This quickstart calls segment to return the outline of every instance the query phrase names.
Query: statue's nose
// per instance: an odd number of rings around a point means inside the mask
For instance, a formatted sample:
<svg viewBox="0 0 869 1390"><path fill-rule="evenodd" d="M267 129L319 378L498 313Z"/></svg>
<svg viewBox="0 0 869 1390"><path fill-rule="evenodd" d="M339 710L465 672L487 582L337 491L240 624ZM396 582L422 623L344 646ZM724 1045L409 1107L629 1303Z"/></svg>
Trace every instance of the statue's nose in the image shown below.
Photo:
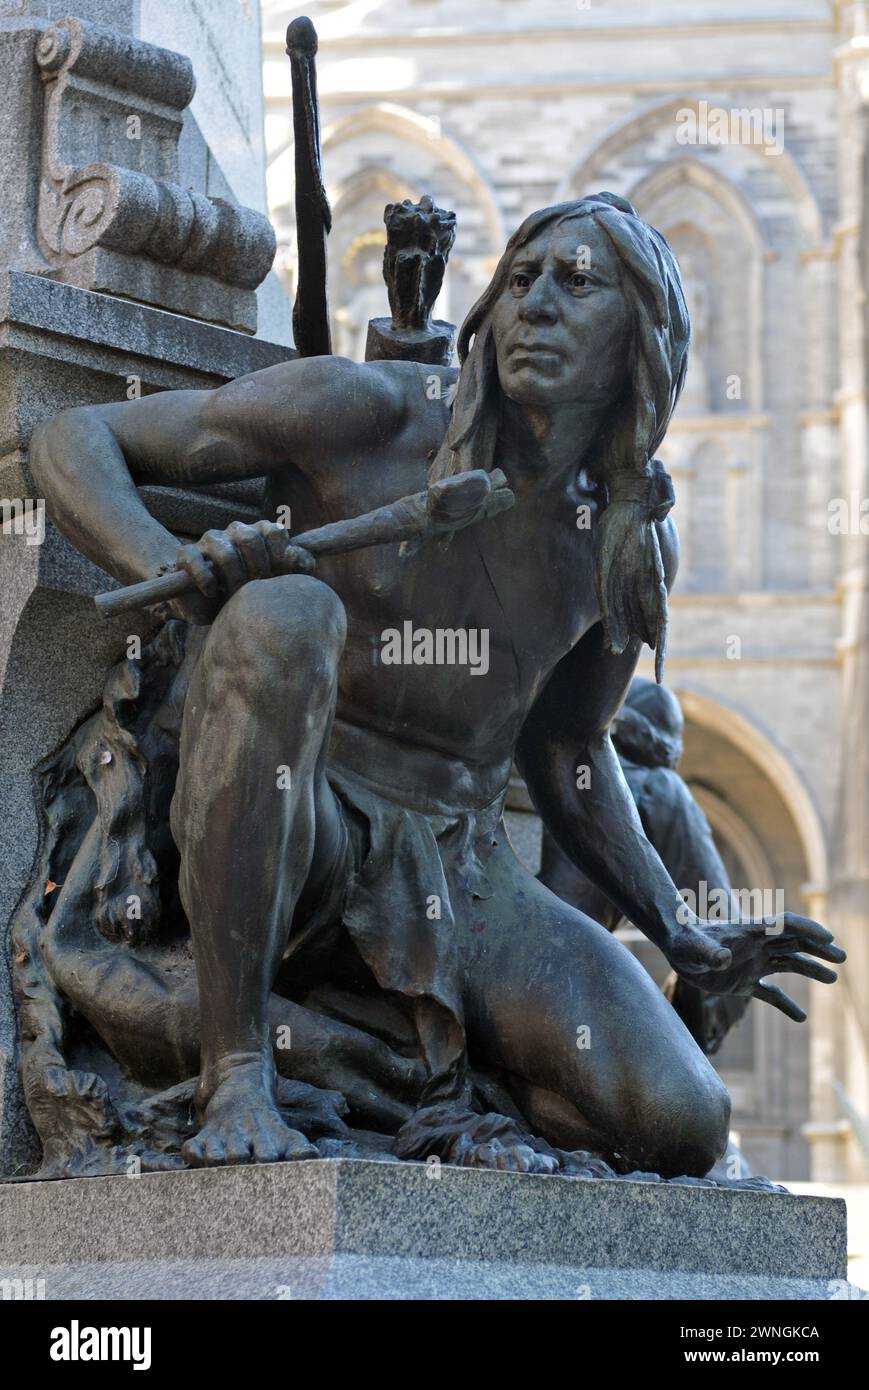
<svg viewBox="0 0 869 1390"><path fill-rule="evenodd" d="M520 302L519 313L520 318L529 323L554 322L557 316L557 312L551 285L546 276L540 274L535 281L528 293Z"/></svg>

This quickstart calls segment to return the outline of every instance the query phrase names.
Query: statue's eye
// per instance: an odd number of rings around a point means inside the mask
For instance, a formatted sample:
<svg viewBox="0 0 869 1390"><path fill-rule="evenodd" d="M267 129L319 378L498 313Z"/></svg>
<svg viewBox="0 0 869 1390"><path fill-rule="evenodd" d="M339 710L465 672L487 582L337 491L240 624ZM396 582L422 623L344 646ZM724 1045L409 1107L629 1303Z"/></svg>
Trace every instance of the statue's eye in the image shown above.
<svg viewBox="0 0 869 1390"><path fill-rule="evenodd" d="M583 272L574 272L570 277L570 287L573 289L583 289L589 286L591 282L587 274Z"/></svg>
<svg viewBox="0 0 869 1390"><path fill-rule="evenodd" d="M527 273L521 272L514 272L511 277L511 288L518 291L523 292L527 291L530 287L532 282L531 278Z"/></svg>

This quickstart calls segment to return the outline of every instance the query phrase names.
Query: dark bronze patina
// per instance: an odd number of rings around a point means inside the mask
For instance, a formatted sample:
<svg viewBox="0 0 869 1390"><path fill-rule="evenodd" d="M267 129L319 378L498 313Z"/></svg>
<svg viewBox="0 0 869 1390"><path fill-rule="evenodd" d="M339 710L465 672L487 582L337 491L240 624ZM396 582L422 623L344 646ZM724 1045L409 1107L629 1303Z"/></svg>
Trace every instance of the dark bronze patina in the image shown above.
<svg viewBox="0 0 869 1390"><path fill-rule="evenodd" d="M725 906L727 915L734 900L730 878L718 850L706 817L676 769L681 758L684 720L677 698L665 687L636 677L612 730L612 740L646 834L681 893L687 891L697 901L700 884L705 885L706 899ZM665 982L663 990L705 1054L715 1055L728 1032L744 1014L749 1002L747 996L708 994L673 972ZM540 880L563 899L614 931L623 915L560 848L550 833L543 831Z"/></svg>
<svg viewBox="0 0 869 1390"><path fill-rule="evenodd" d="M223 386L69 410L33 435L30 467L57 523L77 547L126 586L175 570L185 583L143 654L110 671L102 706L41 769L42 844L33 883L14 926L27 1098L45 1146L45 1172L121 1171L131 1150L150 1166L262 1162L360 1150L535 1171L706 1173L726 1147L730 1100L706 1057L641 966L609 932L533 878L513 855L500 814L514 758L543 822L563 851L662 950L679 976L707 992L760 998L798 1019L801 1011L767 976L785 970L829 982L842 955L822 926L788 913L770 923L685 921L676 887L645 835L609 736L645 641L662 664L678 549L669 479L655 459L684 380L689 328L678 268L666 243L622 198L606 193L535 212L517 231L459 335L460 369L398 359L357 364L327 355L324 266L314 256L312 298L296 306L302 356ZM214 484L266 477L265 517L182 546L145 508L138 486ZM295 131L312 142L305 183L312 243L322 246L327 215L319 194L310 34L289 45L304 93ZM347 521L356 547L315 545L309 533ZM388 527L431 488L409 536ZM298 544L273 519L290 506ZM372 540L370 513L393 518ZM589 790L577 789L577 766L590 769Z"/></svg>

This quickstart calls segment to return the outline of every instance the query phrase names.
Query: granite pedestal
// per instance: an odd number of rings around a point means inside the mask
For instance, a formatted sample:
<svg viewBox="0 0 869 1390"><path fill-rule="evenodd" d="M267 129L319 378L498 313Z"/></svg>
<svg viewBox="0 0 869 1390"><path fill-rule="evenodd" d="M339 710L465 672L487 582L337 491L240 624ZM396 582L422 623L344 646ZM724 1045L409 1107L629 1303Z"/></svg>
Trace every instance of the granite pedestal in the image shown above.
<svg viewBox="0 0 869 1390"><path fill-rule="evenodd" d="M27 1280L46 1299L571 1299L826 1299L847 1297L845 1205L841 1200L631 1181L594 1181L359 1160L317 1160L297 1163L45 1182L18 1182L0 1186L0 1280Z"/></svg>

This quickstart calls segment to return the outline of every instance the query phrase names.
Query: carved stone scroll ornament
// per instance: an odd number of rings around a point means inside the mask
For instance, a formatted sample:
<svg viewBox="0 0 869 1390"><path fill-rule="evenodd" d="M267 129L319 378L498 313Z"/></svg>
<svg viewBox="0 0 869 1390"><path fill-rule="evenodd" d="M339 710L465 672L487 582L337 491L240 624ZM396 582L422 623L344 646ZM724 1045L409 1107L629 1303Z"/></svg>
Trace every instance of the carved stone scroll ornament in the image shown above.
<svg viewBox="0 0 869 1390"><path fill-rule="evenodd" d="M257 212L182 186L178 179L178 144L184 114L196 86L191 64L186 57L70 17L46 29L37 43L35 56L46 88L38 227L41 249L55 278L253 331L256 325L254 291L270 270L275 254L275 236L268 219ZM93 162L95 151L106 157Z"/></svg>

